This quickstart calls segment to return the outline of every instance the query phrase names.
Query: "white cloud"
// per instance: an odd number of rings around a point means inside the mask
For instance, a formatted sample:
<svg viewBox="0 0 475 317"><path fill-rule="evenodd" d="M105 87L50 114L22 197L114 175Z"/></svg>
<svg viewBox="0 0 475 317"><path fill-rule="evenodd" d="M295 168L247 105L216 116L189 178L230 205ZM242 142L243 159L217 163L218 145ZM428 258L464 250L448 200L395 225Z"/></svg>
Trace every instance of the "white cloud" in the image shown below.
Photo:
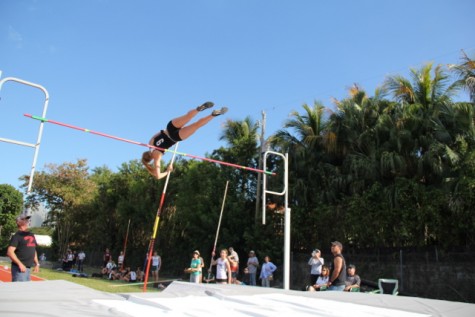
<svg viewBox="0 0 475 317"><path fill-rule="evenodd" d="M23 44L23 38L21 34L17 31L10 25L9 24L8 31L8 39L15 44L17 48L22 48Z"/></svg>

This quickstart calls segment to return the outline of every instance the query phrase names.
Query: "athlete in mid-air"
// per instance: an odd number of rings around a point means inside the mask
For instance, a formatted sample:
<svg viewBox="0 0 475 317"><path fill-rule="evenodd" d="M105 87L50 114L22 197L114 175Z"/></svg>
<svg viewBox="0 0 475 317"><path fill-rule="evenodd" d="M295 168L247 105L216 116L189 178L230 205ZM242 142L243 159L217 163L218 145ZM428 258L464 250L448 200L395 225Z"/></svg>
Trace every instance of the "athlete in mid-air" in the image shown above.
<svg viewBox="0 0 475 317"><path fill-rule="evenodd" d="M150 150L143 153L142 158L142 162L150 174L159 180L164 177L173 170L173 166L170 163L165 172L161 172L160 161L166 149L168 149L178 142L187 139L201 127L205 125L215 117L223 114L227 112L228 108L224 107L218 110L214 110L210 115L206 116L191 124L186 126L185 125L200 112L214 106L213 102L206 102L195 109L190 110L184 115L171 120L167 125L166 129L155 134L150 140L148 144L155 147L160 148L160 150L155 148L150 148Z"/></svg>

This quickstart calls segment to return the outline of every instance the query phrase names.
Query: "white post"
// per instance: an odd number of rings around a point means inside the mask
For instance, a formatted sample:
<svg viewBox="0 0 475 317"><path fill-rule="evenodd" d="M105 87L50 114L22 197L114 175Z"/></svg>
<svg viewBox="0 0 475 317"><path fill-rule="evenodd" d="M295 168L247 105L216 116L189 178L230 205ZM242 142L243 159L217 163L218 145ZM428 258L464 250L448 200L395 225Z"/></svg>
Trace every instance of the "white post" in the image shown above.
<svg viewBox="0 0 475 317"><path fill-rule="evenodd" d="M16 141L2 138L1 141L20 145L29 146L35 147L35 149L32 166L30 174L29 182L27 192L27 196L31 191L35 170L36 164L39 152L40 145L42 136L44 122L41 121L40 125L36 144L32 145L24 142ZM39 89L45 94L45 101L44 103L42 117L45 119L49 101L49 95L47 90L43 86L20 79L12 77L6 77L0 81L0 90L5 82L9 81L13 81Z"/></svg>
<svg viewBox="0 0 475 317"><path fill-rule="evenodd" d="M291 210L288 205L288 152L285 155L285 173L284 177L285 181L285 217L284 240L284 289L289 291L290 281L290 250L291 228Z"/></svg>
<svg viewBox="0 0 475 317"><path fill-rule="evenodd" d="M266 151L263 158L264 164L264 170L267 170L267 155L270 154L279 156L283 158L284 164L284 187L282 192L278 192L267 190L267 180L266 182L267 175L263 174L263 191L262 206L263 210L262 215L262 223L266 224L266 193L282 196L284 196L285 203L284 204L285 210L284 247L284 286L283 286L285 290L289 290L290 282L290 239L291 225L290 208L288 208L288 152L284 155L281 153L270 151Z"/></svg>

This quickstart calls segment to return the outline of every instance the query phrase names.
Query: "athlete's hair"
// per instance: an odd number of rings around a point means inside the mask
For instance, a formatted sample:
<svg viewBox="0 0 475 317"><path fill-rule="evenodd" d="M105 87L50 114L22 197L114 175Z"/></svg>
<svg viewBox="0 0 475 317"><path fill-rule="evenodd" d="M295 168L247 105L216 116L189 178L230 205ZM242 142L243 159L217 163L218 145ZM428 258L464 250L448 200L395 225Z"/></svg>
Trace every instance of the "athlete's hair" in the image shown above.
<svg viewBox="0 0 475 317"><path fill-rule="evenodd" d="M142 157L142 162L144 165L148 165L152 160L153 158L150 151L145 151L147 152L143 152Z"/></svg>
<svg viewBox="0 0 475 317"><path fill-rule="evenodd" d="M147 152L143 152L141 161L142 163L146 168L149 172L150 173L153 175L153 170L151 166L150 167L150 163L153 159L152 155L150 151L145 151Z"/></svg>

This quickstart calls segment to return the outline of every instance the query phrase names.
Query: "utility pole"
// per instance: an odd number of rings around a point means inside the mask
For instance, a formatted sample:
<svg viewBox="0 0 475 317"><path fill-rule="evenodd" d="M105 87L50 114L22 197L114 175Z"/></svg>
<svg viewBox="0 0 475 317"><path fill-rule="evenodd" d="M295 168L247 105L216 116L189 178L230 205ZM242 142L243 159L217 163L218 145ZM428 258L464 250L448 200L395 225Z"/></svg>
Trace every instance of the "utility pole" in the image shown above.
<svg viewBox="0 0 475 317"><path fill-rule="evenodd" d="M266 114L263 110L262 113L261 129L260 144L260 148L259 159L258 163L259 169L262 169L263 163L263 155L266 150L265 132L266 122ZM258 173L257 186L257 195L256 199L255 216L255 224L257 224L259 220L259 216L260 212L259 208L261 207L261 195L262 177L263 177L262 173Z"/></svg>

